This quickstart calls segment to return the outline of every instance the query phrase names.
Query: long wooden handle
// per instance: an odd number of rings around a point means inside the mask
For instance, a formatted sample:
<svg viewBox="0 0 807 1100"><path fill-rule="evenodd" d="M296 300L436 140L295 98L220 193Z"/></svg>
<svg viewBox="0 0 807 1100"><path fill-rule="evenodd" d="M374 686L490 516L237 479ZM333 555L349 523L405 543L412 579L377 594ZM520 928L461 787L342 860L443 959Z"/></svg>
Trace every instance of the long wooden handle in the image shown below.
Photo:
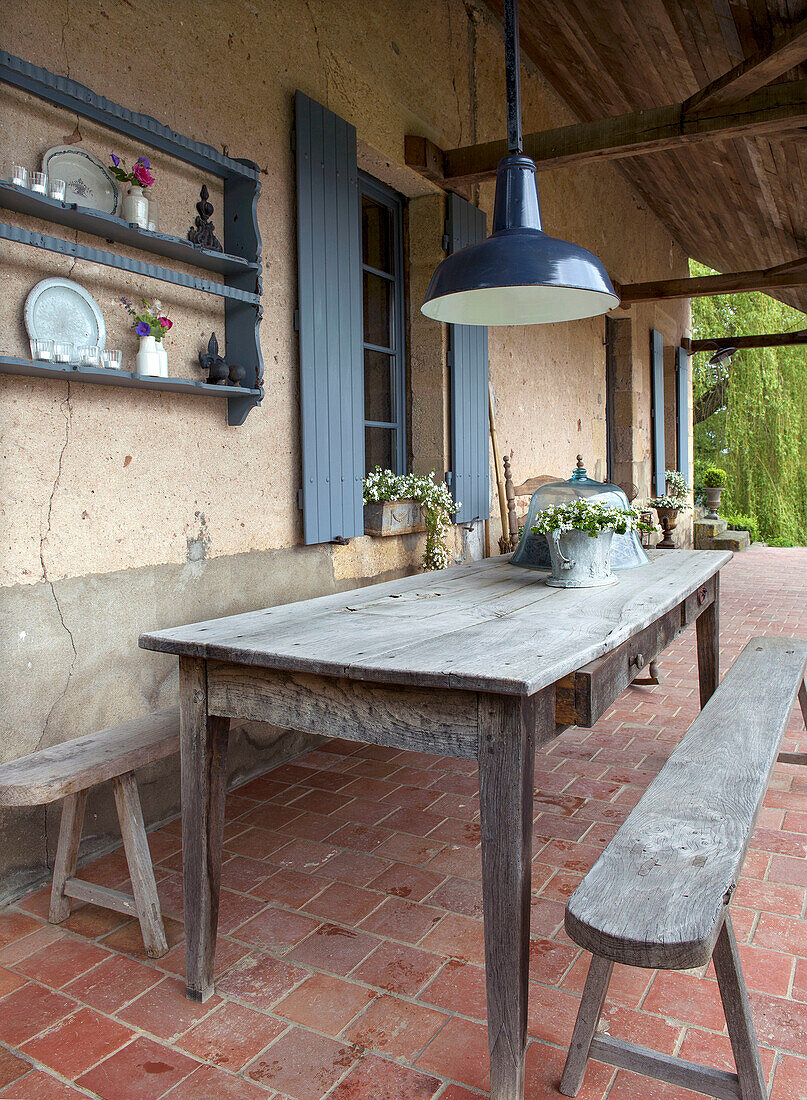
<svg viewBox="0 0 807 1100"><path fill-rule="evenodd" d="M504 485L500 468L500 457L495 422L494 401L492 385L489 381L488 391L489 395L489 417L490 433L494 458L494 465L499 501L502 535L504 539L508 537L507 505Z"/></svg>

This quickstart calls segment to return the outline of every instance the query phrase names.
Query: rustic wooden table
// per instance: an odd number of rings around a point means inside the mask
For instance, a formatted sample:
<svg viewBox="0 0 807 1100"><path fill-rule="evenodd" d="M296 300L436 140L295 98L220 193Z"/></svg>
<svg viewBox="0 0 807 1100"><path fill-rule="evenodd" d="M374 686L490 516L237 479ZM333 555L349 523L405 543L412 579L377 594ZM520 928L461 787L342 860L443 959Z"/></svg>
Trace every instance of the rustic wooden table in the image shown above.
<svg viewBox="0 0 807 1100"><path fill-rule="evenodd" d="M438 754L479 759L483 894L492 1098L518 1100L523 1096L527 1008L534 750L571 724L590 726L637 675L686 626L696 621L701 703L718 685L718 572L732 557L723 551L655 551L650 565L619 573L619 583L605 588L566 590L545 586L542 574L514 567L501 557L351 591L143 635L140 646L179 655L187 993L200 1002L212 994L219 893L228 731L231 718L266 721L279 727Z"/></svg>

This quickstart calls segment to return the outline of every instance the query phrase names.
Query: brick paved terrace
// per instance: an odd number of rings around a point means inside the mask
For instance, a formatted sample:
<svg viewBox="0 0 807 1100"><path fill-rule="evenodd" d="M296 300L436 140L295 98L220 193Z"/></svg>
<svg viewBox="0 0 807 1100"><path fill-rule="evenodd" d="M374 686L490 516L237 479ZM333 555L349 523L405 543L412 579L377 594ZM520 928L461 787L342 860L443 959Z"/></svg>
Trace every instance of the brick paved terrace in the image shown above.
<svg viewBox="0 0 807 1100"><path fill-rule="evenodd" d="M39 891L0 913L0 1096L28 1100L61 1100L81 1096L120 1100L267 1100L431 1100L466 1100L487 1095L488 1067L485 1016L477 782L472 762L332 741L238 789L228 800L216 995L202 1006L184 998L180 821L150 834L171 951L156 963L144 959L137 922L84 904L59 928L46 923L47 891ZM563 905L698 711L694 631L689 631L663 656L661 686L630 689L592 731L570 729L537 757L534 849L527 1098L554 1098L589 959L563 933ZM777 766L731 910L773 1100L807 1099L807 778L793 766ZM618 968L603 1018L611 1034L723 1068L734 1069L713 972L660 973ZM751 549L723 572L722 656L726 668L750 636L765 633L807 636L807 550ZM591 1062L582 1100L679 1100L695 1095ZM83 873L103 885L120 885L126 877L121 851L100 858ZM801 718L793 716L786 747L807 747Z"/></svg>

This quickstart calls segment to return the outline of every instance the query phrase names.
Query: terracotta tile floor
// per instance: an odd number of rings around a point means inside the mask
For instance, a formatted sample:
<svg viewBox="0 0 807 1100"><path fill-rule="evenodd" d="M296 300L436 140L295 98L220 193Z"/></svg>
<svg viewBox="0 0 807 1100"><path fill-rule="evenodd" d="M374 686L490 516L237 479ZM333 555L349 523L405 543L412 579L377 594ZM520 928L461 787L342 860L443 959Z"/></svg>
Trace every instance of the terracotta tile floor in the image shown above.
<svg viewBox="0 0 807 1100"><path fill-rule="evenodd" d="M0 913L0 1096L28 1100L92 1096L112 1100L292 1098L296 1100L466 1100L486 1094L488 1082L476 779L472 763L334 741L244 786L229 798L216 995L202 1007L184 999L180 829L178 820L150 836L172 950L155 964L143 958L137 924L84 905L59 929L44 922L48 895L42 890ZM662 660L662 686L630 689L592 731L570 730L538 756L535 824L528 1100L559 1096L557 1086L588 962L562 932L564 902L649 782L698 709L693 630L684 635ZM807 777L792 766L777 767L732 908L773 1100L807 1099ZM617 971L604 1016L613 1034L721 1067L732 1066L713 974ZM752 549L723 571L722 648L725 668L754 633L807 634L807 550ZM592 1062L581 1097L585 1100L676 1100L691 1095ZM86 874L101 883L118 884L127 876L122 854L100 858ZM805 729L793 718L788 747L807 748Z"/></svg>

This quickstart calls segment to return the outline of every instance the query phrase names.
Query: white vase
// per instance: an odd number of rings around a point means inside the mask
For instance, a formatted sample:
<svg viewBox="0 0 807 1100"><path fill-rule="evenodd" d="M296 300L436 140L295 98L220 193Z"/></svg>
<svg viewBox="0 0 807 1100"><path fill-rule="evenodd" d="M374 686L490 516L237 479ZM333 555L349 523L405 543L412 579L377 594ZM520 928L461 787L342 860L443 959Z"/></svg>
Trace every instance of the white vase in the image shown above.
<svg viewBox="0 0 807 1100"><path fill-rule="evenodd" d="M159 232L159 206L158 202L153 196L153 188L145 188L144 195L148 203L148 222L147 227L149 231L155 232Z"/></svg>
<svg viewBox="0 0 807 1100"><path fill-rule="evenodd" d="M167 378L168 376L168 361L167 352L164 346L164 340L157 340L156 343L157 352L160 364L160 376Z"/></svg>
<svg viewBox="0 0 807 1100"><path fill-rule="evenodd" d="M128 190L123 202L123 208L124 220L144 229L148 228L148 201L143 192L143 187L131 185Z"/></svg>
<svg viewBox="0 0 807 1100"><path fill-rule="evenodd" d="M139 337L139 348L136 359L136 371L138 375L159 377L161 373L161 359L158 349L158 343L153 335Z"/></svg>

